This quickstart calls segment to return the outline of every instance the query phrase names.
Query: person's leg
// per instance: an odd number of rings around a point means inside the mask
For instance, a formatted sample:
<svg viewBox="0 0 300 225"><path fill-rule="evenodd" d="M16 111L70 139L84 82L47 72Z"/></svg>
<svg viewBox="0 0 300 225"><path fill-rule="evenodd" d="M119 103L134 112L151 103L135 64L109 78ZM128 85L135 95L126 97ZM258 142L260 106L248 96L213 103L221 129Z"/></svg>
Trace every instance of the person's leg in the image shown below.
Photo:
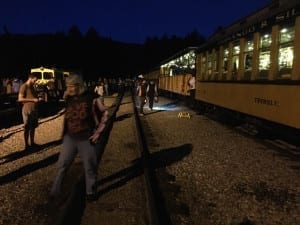
<svg viewBox="0 0 300 225"><path fill-rule="evenodd" d="M195 89L192 89L191 92L191 101L190 99L191 103L190 101L190 107L193 108L195 107Z"/></svg>
<svg viewBox="0 0 300 225"><path fill-rule="evenodd" d="M63 141L59 157L57 164L57 168L58 168L57 174L52 186L50 193L50 195L54 197L60 195L62 190L62 185L66 172L72 163L77 153L76 143L67 135L63 136Z"/></svg>
<svg viewBox="0 0 300 225"><path fill-rule="evenodd" d="M78 151L82 159L84 167L85 174L86 190L86 194L89 195L93 195L97 193L97 189L96 184L97 181L98 167L97 153L95 145L91 145L89 141L89 140L78 141Z"/></svg>
<svg viewBox="0 0 300 225"><path fill-rule="evenodd" d="M149 107L152 111L153 108L154 98L154 96L151 96L150 98L149 96Z"/></svg>
<svg viewBox="0 0 300 225"><path fill-rule="evenodd" d="M145 103L146 105L146 97L141 97L141 101L140 105L141 103L140 108L140 113L143 114L144 114L144 110L143 112L144 108Z"/></svg>
<svg viewBox="0 0 300 225"><path fill-rule="evenodd" d="M35 134L35 128L32 128L29 133L31 146L34 146L35 144L34 140Z"/></svg>
<svg viewBox="0 0 300 225"><path fill-rule="evenodd" d="M37 111L33 111L28 114L28 122L29 132L30 142L31 146L35 146L36 145L34 139L35 141L35 130L37 126L38 128L38 115Z"/></svg>
<svg viewBox="0 0 300 225"><path fill-rule="evenodd" d="M139 101L137 101L139 109L139 113L142 113L143 109L142 111L143 103L143 101L141 96L137 96L137 100Z"/></svg>
<svg viewBox="0 0 300 225"><path fill-rule="evenodd" d="M29 145L29 132L28 119L28 115L22 108L22 115L24 126L24 137L25 149L28 149Z"/></svg>
<svg viewBox="0 0 300 225"><path fill-rule="evenodd" d="M29 136L29 129L25 128L24 129L24 138L25 148L26 150L29 146L29 140L28 142Z"/></svg>

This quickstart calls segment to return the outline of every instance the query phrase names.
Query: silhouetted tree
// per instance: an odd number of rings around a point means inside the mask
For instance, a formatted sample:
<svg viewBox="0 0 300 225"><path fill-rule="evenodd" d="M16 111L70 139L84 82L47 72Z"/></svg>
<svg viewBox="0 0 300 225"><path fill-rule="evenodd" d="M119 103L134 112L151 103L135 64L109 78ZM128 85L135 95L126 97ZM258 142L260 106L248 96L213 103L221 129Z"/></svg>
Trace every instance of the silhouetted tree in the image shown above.
<svg viewBox="0 0 300 225"><path fill-rule="evenodd" d="M70 29L68 34L70 38L77 39L77 40L81 40L83 37L82 33L81 32L77 26L72 26Z"/></svg>
<svg viewBox="0 0 300 225"><path fill-rule="evenodd" d="M3 26L3 31L5 35L9 35L9 31L6 25Z"/></svg>
<svg viewBox="0 0 300 225"><path fill-rule="evenodd" d="M93 42L98 40L99 38L97 31L93 28L89 28L89 30L87 32L85 36L88 41L93 41Z"/></svg>
<svg viewBox="0 0 300 225"><path fill-rule="evenodd" d="M169 36L165 34L161 37L148 37L143 44L133 44L118 42L108 38L100 37L94 28L90 28L84 37L77 26L72 26L69 30L67 34L60 32L53 34L19 35L9 34L8 29L4 26L4 34L0 36L0 75L11 76L28 73L30 68L42 66L55 67L68 70L81 71L84 75L90 79L95 79L101 76L134 76L141 72L150 70L156 67L163 61L185 48L191 46L196 46L202 44L205 39L195 30L183 38L179 37L175 35Z"/></svg>
<svg viewBox="0 0 300 225"><path fill-rule="evenodd" d="M199 34L197 30L194 30L185 37L185 44L189 46L185 46L185 47L192 46L198 46L203 43L205 42L206 38L203 36Z"/></svg>

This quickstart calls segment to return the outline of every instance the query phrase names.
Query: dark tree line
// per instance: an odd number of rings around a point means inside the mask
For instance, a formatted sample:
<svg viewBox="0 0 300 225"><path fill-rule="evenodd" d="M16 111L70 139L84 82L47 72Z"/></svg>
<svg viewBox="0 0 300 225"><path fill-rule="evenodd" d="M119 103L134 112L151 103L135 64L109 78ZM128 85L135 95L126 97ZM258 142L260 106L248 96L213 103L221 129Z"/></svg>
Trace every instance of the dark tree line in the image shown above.
<svg viewBox="0 0 300 225"><path fill-rule="evenodd" d="M26 76L29 72L31 68L43 66L46 67L53 67L73 71L81 71L87 79L102 76L116 76L131 77L139 73L150 70L159 65L160 62L168 58L187 47L201 45L206 39L195 30L183 38L165 35L161 38L153 37L147 38L144 44L130 44L115 41L109 38L99 36L95 29L91 28L84 36L75 25L69 30L68 34L61 33L49 34L23 35L11 34L7 32L0 36L0 76Z"/></svg>

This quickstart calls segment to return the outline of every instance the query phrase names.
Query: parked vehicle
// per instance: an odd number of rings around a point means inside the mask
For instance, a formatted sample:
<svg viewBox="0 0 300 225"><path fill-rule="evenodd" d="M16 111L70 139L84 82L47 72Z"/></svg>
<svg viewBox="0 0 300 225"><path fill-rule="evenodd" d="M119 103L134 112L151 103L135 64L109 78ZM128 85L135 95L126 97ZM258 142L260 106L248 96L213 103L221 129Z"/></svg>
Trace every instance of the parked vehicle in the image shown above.
<svg viewBox="0 0 300 225"><path fill-rule="evenodd" d="M69 74L69 72L61 70L54 68L50 68L40 67L38 68L32 68L31 70L31 74L34 74L37 78L37 80L35 84L35 87L41 97L45 99L45 101L50 101L48 100L54 99L56 100L62 98L64 90L65 90L65 79Z"/></svg>

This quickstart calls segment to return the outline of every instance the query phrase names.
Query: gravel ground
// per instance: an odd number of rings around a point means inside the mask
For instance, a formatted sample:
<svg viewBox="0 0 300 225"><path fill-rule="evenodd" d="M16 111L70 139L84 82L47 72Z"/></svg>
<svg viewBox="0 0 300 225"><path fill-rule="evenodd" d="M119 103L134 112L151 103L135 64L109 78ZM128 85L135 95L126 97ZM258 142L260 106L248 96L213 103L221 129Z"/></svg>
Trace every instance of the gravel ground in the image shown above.
<svg viewBox="0 0 300 225"><path fill-rule="evenodd" d="M1 191L0 200L0 224L3 225L48 225L52 225L57 221L57 217L62 213L63 208L54 206L49 203L49 191L57 171L55 163L56 163L61 146L61 139L63 119L63 110L57 114L39 120L39 125L36 131L36 141L39 146L35 149L28 151L24 151L23 130L23 125L17 125L1 131L1 135L2 139L0 143L0 193ZM64 199L68 196L70 190L79 180L78 170L82 174L82 166L80 158L77 157L66 176L64 188ZM105 99L108 107L115 101L115 97Z"/></svg>
<svg viewBox="0 0 300 225"><path fill-rule="evenodd" d="M0 193L1 191L0 200L1 203L0 208L0 224L6 225L31 224L47 224L49 219L46 212L46 206L49 188L56 172L55 163L56 162L60 146L62 116L50 117L42 121L36 131L36 142L42 146L34 151L24 151L23 130L22 125L12 126L4 132L4 138L0 144Z"/></svg>
<svg viewBox="0 0 300 225"><path fill-rule="evenodd" d="M99 224L104 225L144 225L149 224L149 219L147 209L145 206L145 187L142 173L142 169L137 163L140 159L140 153L136 143L135 119L133 113L133 106L131 96L125 96L117 113L113 128L110 133L108 142L105 148L105 151L101 159L99 169L99 175L100 183L98 187L98 192L100 196L97 202L91 204L87 204L82 217L82 225L95 225Z"/></svg>
<svg viewBox="0 0 300 225"><path fill-rule="evenodd" d="M151 152L155 153L166 151L165 158L160 159L172 163L165 163L165 167L158 169L162 188L170 190L166 196L166 204L171 212L171 217L174 224L217 225L253 224L258 225L295 225L300 224L300 200L299 153L289 158L260 141L245 136L234 130L216 122L212 121L201 115L197 115L192 111L188 111L192 118L178 118L178 111L171 110L147 115L144 120L150 139Z"/></svg>
<svg viewBox="0 0 300 225"><path fill-rule="evenodd" d="M146 111L146 116L141 118L144 125L150 150L152 154L152 161L158 174L160 186L165 197L165 204L173 224L208 225L300 225L300 199L299 152L292 156L278 151L273 147L221 124L180 106L176 105L161 97L156 111ZM31 152L24 152L22 126L15 126L5 131L4 139L0 143L0 201L0 225L52 224L56 212L49 212L48 202L48 193L56 171L55 165L60 147L62 116L45 118L37 129L37 140L41 147ZM106 193L104 187L99 187L104 193L99 199L96 204L87 206L83 215L82 224L146 224L147 220L143 210L138 205L142 198L142 191L133 197L130 186L136 188L143 185L137 177L129 179L123 184L118 183L124 173L119 173L119 179L113 179L117 172L125 172L128 165L132 165L136 156L126 151L135 148L134 133L131 127L131 113L129 107L120 112L119 119L114 126L108 144L107 149L101 161L99 170L101 179L111 178L112 184L107 181L107 185L111 187ZM76 182L74 173L67 176L68 184ZM192 118L178 117L179 112L188 112ZM78 159L74 162L74 167L82 167Z"/></svg>

